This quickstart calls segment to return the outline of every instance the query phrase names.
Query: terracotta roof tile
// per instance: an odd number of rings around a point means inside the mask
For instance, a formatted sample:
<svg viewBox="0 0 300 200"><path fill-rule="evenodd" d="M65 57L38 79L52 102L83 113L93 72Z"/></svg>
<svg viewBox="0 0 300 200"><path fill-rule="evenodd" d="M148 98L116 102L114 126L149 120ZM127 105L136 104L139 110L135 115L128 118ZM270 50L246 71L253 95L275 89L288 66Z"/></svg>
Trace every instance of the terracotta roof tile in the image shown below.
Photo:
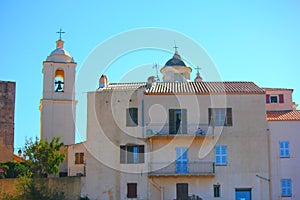
<svg viewBox="0 0 300 200"><path fill-rule="evenodd" d="M268 111L267 114L267 121L300 121L300 110L295 110L291 111Z"/></svg>
<svg viewBox="0 0 300 200"><path fill-rule="evenodd" d="M178 94L265 94L265 91L252 82L159 82L153 83L151 87L147 88L145 82L141 82L137 83L110 83L107 87L99 89L100 90L108 91L109 90L135 90L139 88L145 88L145 95L155 95Z"/></svg>
<svg viewBox="0 0 300 200"><path fill-rule="evenodd" d="M266 92L252 82L158 82L154 83L150 89L146 89L145 93L150 95L169 94L218 94L222 93L231 94L263 94Z"/></svg>
<svg viewBox="0 0 300 200"><path fill-rule="evenodd" d="M135 83L110 83L107 87L99 89L100 90L108 91L111 90L135 90L141 87L145 87L146 85L146 83L144 82L137 82Z"/></svg>
<svg viewBox="0 0 300 200"><path fill-rule="evenodd" d="M261 88L265 91L274 91L285 90L289 90L293 91L293 89L285 88Z"/></svg>

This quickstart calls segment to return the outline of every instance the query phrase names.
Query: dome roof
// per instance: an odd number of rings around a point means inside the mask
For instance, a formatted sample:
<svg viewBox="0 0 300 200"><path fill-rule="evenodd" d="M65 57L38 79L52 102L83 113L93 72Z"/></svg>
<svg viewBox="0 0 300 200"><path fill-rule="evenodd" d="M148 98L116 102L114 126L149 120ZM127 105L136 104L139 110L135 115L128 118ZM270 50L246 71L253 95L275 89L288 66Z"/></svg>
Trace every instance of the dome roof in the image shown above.
<svg viewBox="0 0 300 200"><path fill-rule="evenodd" d="M71 57L68 51L64 50L66 49L56 48L58 49L53 50L50 55L50 56L57 55L64 55L70 57Z"/></svg>
<svg viewBox="0 0 300 200"><path fill-rule="evenodd" d="M56 49L52 51L50 55L47 57L46 61L57 62L75 62L69 53L69 52L64 49L64 41L62 40L58 40L57 42Z"/></svg>
<svg viewBox="0 0 300 200"><path fill-rule="evenodd" d="M185 66L187 65L183 62L185 61L182 61L181 57L178 52L179 51L175 51L174 56L166 62L165 66Z"/></svg>

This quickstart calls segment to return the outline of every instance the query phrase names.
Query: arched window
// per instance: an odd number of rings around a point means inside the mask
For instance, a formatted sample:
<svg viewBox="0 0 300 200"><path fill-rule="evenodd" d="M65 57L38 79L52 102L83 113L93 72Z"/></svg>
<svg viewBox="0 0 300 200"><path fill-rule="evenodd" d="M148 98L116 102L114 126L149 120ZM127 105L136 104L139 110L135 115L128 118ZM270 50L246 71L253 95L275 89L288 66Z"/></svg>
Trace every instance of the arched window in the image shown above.
<svg viewBox="0 0 300 200"><path fill-rule="evenodd" d="M57 92L64 92L64 71L61 69L57 69L55 73L54 84L54 91Z"/></svg>

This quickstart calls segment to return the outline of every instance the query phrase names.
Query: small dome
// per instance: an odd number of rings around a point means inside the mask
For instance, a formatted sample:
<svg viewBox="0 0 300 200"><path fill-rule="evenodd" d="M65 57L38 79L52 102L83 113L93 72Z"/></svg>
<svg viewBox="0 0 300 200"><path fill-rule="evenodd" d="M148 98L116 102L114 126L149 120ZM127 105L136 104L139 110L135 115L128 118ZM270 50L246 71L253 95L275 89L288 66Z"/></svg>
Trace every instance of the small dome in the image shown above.
<svg viewBox="0 0 300 200"><path fill-rule="evenodd" d="M70 57L71 57L68 51L64 50L66 49L56 48L58 49L53 50L50 55L50 56L57 55L64 55Z"/></svg>
<svg viewBox="0 0 300 200"><path fill-rule="evenodd" d="M165 66L185 66L187 65L183 62L185 61L182 61L181 56L177 53L179 52L175 51L174 56L166 62Z"/></svg>
<svg viewBox="0 0 300 200"><path fill-rule="evenodd" d="M47 57L46 61L57 62L75 62L69 53L69 52L64 49L64 42L63 40L59 40L55 42L57 43L56 48L56 49L52 51L50 55Z"/></svg>

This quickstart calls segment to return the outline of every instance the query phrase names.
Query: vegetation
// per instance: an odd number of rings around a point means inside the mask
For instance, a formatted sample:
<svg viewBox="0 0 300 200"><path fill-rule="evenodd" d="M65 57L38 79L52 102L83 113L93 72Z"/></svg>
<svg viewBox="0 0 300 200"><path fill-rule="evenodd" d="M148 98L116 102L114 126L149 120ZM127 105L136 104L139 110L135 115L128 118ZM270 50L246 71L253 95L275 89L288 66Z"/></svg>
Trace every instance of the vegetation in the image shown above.
<svg viewBox="0 0 300 200"><path fill-rule="evenodd" d="M2 198L4 200L58 200L56 199L64 200L65 198L64 193L53 190L50 190L47 186L47 179L39 178L32 179L34 178L32 178L22 177L20 181L17 185L17 189L15 193L13 194L4 194Z"/></svg>
<svg viewBox="0 0 300 200"><path fill-rule="evenodd" d="M50 174L54 174L58 172L60 163L65 160L65 155L62 151L63 143L61 142L59 137L54 137L51 142L36 139L34 142L32 139L26 140L25 147L25 151L26 159L25 163L9 162L0 164L0 178L15 178L20 177L20 182L16 186L16 191L12 194L4 194L2 190L1 195L3 200L48 200L65 199L64 193L49 189L48 184L48 179L42 178Z"/></svg>
<svg viewBox="0 0 300 200"><path fill-rule="evenodd" d="M50 143L48 141L42 140L38 141L37 137L35 142L32 141L32 139L26 140L24 153L25 153L27 158L26 162L29 167L29 168L32 173L33 177L44 177L48 175L49 174L53 174L58 172L59 170L59 164L65 160L65 156L62 152L61 154L61 148L65 145L61 142L59 137L54 137Z"/></svg>
<svg viewBox="0 0 300 200"><path fill-rule="evenodd" d="M0 168L1 172L0 175L0 179L3 178L16 178L27 175L29 173L29 169L25 162L21 162L23 163L15 162L7 162L5 163L0 163Z"/></svg>

